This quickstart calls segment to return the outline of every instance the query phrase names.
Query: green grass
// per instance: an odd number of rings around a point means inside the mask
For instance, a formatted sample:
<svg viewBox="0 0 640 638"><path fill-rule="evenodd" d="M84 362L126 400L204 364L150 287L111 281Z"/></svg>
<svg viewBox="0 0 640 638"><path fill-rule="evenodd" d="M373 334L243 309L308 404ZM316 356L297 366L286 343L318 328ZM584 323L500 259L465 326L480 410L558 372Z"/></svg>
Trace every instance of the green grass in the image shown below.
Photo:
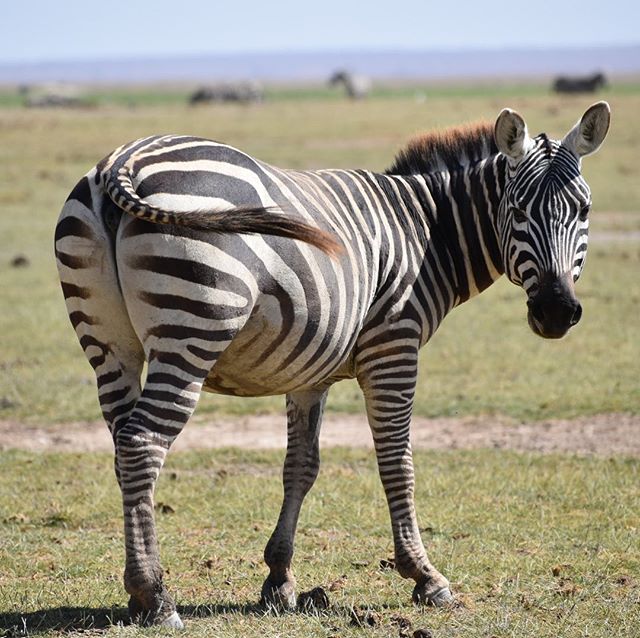
<svg viewBox="0 0 640 638"><path fill-rule="evenodd" d="M81 175L115 147L130 139L161 132L187 133L224 140L274 164L296 168L347 167L386 168L398 148L416 131L483 118L493 119L505 105L522 111L534 132L543 130L560 137L588 106L592 98L520 93L497 87L487 95L465 93L467 87L444 87L424 102L408 96L383 96L359 103L320 98L273 100L257 107L223 105L194 109L177 103L133 108L112 105L85 111L0 109L0 217L2 225L0 236L0 418L44 423L99 418L92 371L86 362L67 319L57 279L52 246L53 231L61 205ZM524 294L505 280L452 314L423 353L415 413L423 415L503 413L514 417L535 419L616 411L639 412L640 341L636 314L640 297L638 242L593 245L578 290L584 305L584 319L564 341L552 343L535 338L526 325ZM639 231L640 167L638 163L640 94L612 91L613 126L602 151L584 161L584 171L594 193L593 228ZM252 400L205 395L199 407L200 412L236 414L283 409L282 397ZM334 387L328 409L351 412L363 409L358 389L351 381ZM10 261L21 253L31 261L27 268L11 268ZM617 216L604 215L603 211L620 211Z"/></svg>
<svg viewBox="0 0 640 638"><path fill-rule="evenodd" d="M264 615L256 604L265 570L261 553L276 519L281 497L280 475L281 453L226 451L170 454L158 486L157 501L172 506L174 513L158 514L161 549L169 587L178 600L190 636L398 636L393 617L400 615L411 621L413 628L428 627L439 638L451 636L517 638L635 637L640 619L640 562L638 494L640 461L622 458L600 459L484 451L416 454L418 513L431 561L449 577L465 606L452 610L419 609L410 604L411 584L378 564L393 554L388 518L372 452L332 450L324 455L322 472L303 509L294 561L299 591L334 584L330 610L317 614ZM19 636L41 632L54 636L63 631L97 629L124 619L126 598L121 582L123 546L119 495L109 455L73 455L0 453L3 480L0 486L0 634ZM377 626L364 629L350 625L350 609L365 608L379 613ZM111 627L109 635L165 635L161 631Z"/></svg>

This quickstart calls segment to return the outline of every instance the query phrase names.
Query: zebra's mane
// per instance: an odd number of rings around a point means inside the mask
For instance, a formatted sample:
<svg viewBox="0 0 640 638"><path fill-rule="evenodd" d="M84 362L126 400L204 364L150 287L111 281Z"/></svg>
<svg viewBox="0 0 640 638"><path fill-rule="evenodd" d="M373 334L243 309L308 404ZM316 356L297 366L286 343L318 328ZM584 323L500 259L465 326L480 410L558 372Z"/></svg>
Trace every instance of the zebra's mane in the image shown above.
<svg viewBox="0 0 640 638"><path fill-rule="evenodd" d="M434 131L419 135L409 141L405 148L399 151L392 165L385 173L398 175L421 174L443 171L453 171L475 163L498 152L494 137L494 124L489 122L479 122L438 131Z"/></svg>

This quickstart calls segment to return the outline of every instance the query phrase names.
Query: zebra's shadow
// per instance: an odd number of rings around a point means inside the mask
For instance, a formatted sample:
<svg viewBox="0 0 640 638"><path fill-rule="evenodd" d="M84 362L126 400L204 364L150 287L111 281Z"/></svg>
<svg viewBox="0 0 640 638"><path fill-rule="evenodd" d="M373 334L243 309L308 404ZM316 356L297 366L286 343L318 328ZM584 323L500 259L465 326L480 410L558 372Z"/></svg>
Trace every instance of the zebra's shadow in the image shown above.
<svg viewBox="0 0 640 638"><path fill-rule="evenodd" d="M0 635L4 638L16 638L51 631L57 631L67 633L92 630L105 630L113 626L130 624L129 613L127 607L72 607L62 606L25 613L18 612L0 613ZM196 619L230 613L248 616L263 616L266 610L257 603L218 603L195 605L178 605L177 610L183 619Z"/></svg>
<svg viewBox="0 0 640 638"><path fill-rule="evenodd" d="M65 633L94 630L106 630L111 627L131 624L128 609L124 607L72 607L62 606L25 613L18 612L0 613L0 637L5 638L20 638L50 631ZM266 609L257 602L243 603L214 603L183 605L178 605L177 610L183 620L193 620L226 614L237 614L249 617L263 617L276 612ZM370 612L382 612L387 610L387 605L369 606L356 613L353 607L331 604L327 608L319 610L312 608L303 609L299 608L293 613L313 616L331 614L351 619L351 624L362 627L373 626L377 621L370 619Z"/></svg>

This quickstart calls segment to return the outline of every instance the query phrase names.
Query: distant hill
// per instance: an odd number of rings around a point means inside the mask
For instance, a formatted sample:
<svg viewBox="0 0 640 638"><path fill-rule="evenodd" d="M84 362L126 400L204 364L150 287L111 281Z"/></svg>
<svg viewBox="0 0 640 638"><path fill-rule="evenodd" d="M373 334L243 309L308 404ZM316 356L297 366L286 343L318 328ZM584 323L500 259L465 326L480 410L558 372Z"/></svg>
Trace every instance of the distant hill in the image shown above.
<svg viewBox="0 0 640 638"><path fill-rule="evenodd" d="M61 61L21 64L0 64L0 84L56 82L90 83L94 84L180 82L250 79L279 82L324 80L336 68L344 68L379 79L429 79L501 77L514 78L550 76L561 73L584 74L599 71L611 74L631 74L640 72L640 45L615 47L551 49L477 50L353 51L255 53L180 57Z"/></svg>

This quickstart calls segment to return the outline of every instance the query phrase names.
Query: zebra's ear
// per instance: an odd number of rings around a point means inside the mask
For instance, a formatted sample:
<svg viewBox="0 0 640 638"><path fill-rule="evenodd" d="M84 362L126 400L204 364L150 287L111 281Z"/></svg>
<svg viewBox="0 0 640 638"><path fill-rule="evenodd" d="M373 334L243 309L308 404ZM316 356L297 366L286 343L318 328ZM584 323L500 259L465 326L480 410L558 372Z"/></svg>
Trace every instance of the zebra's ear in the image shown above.
<svg viewBox="0 0 640 638"><path fill-rule="evenodd" d="M607 102L601 101L596 103L589 107L580 120L567 134L562 141L562 144L580 157L593 153L599 149L607 134L610 123L610 107Z"/></svg>
<svg viewBox="0 0 640 638"><path fill-rule="evenodd" d="M532 141L528 134L526 123L522 117L514 110L506 108L501 111L495 123L494 134L495 140L499 150L513 160L519 161L524 156L531 146Z"/></svg>

